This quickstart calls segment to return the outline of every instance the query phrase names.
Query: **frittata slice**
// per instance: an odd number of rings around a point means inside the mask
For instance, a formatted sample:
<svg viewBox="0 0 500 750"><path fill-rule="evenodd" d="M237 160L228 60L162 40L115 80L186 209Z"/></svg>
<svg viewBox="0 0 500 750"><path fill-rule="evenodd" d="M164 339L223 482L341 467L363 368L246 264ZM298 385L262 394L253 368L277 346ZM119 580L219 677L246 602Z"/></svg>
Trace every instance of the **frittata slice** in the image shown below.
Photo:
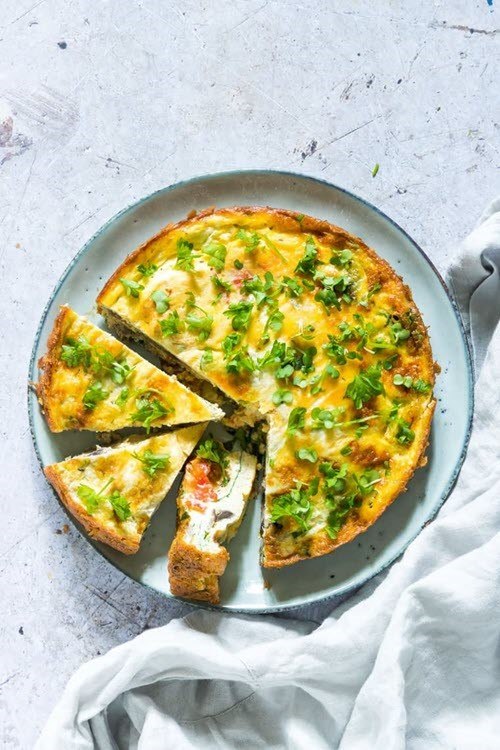
<svg viewBox="0 0 500 750"><path fill-rule="evenodd" d="M243 518L256 476L256 457L238 448L228 451L217 441L207 438L199 447L195 457L188 463L178 498L178 523L176 536L170 548L168 566L171 590L174 595L215 604L219 603L219 578L224 572L229 560L229 553L223 545L234 536Z"/></svg>
<svg viewBox="0 0 500 750"><path fill-rule="evenodd" d="M152 516L165 496L205 429L206 424L199 424L143 439L131 438L113 447L99 448L94 452L73 457L45 467L44 473L71 514L82 524L91 537L126 554L136 553L144 533L150 522Z"/></svg>
<svg viewBox="0 0 500 750"><path fill-rule="evenodd" d="M76 430L111 431L126 427L144 427L148 431L153 427L201 422L222 417L223 413L219 408L190 391L175 378L163 372L116 339L67 306L61 306L48 342L48 352L38 361L41 373L36 389L39 400L51 431Z"/></svg>

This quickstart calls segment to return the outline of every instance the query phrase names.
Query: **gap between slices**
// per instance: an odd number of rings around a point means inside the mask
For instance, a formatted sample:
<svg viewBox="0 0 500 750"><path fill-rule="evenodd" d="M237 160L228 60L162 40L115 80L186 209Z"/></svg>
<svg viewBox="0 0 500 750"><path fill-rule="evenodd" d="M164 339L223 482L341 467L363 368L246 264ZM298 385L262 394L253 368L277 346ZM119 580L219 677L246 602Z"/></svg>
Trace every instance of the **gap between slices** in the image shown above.
<svg viewBox="0 0 500 750"><path fill-rule="evenodd" d="M369 527L398 496L424 458L435 401L432 393L435 375L428 334L409 291L390 266L360 240L338 227L294 212L264 208L237 208L207 211L166 228L131 254L106 284L96 301L110 328L126 328L156 353L169 352L200 379L205 379L249 412L250 420L260 414L270 425L266 464L262 562L265 567L279 567L332 551Z"/></svg>

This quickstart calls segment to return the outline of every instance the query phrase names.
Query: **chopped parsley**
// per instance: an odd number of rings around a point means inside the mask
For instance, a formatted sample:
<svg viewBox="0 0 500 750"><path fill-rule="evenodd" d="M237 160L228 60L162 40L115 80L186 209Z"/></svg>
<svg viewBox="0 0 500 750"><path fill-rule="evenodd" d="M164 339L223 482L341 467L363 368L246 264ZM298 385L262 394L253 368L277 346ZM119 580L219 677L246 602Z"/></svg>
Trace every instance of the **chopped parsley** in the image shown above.
<svg viewBox="0 0 500 750"><path fill-rule="evenodd" d="M286 389L278 389L273 393L272 398L273 403L278 406L284 403L287 404L291 404L293 400L293 395L291 391Z"/></svg>
<svg viewBox="0 0 500 750"><path fill-rule="evenodd" d="M287 429L287 434L291 436L296 435L300 431L304 429L305 425L306 408L302 407L296 407L291 410L289 415Z"/></svg>
<svg viewBox="0 0 500 750"><path fill-rule="evenodd" d="M211 242L203 248L202 253L207 256L206 261L208 265L218 272L224 270L227 253L227 247L221 243L215 242Z"/></svg>
<svg viewBox="0 0 500 750"><path fill-rule="evenodd" d="M333 359L337 364L341 365L346 364L347 359L361 359L361 355L355 351L350 351L343 345L341 337L337 337L332 334L328 334L328 344L323 345L323 349L327 355Z"/></svg>
<svg viewBox="0 0 500 750"><path fill-rule="evenodd" d="M177 311L175 310L168 315L165 319L159 321L160 328L163 336L167 337L178 334L184 331L185 327L185 323L181 320Z"/></svg>
<svg viewBox="0 0 500 750"><path fill-rule="evenodd" d="M116 515L120 521L125 521L131 516L131 512L130 505L128 501L118 490L114 490L109 496L108 499Z"/></svg>
<svg viewBox="0 0 500 750"><path fill-rule="evenodd" d="M365 369L361 369L348 386L344 395L352 400L356 409L360 409L375 396L386 393L381 378L381 364L377 363Z"/></svg>
<svg viewBox="0 0 500 750"><path fill-rule="evenodd" d="M242 262L238 259L235 259L233 264L236 270L242 270L244 266Z"/></svg>
<svg viewBox="0 0 500 750"><path fill-rule="evenodd" d="M241 375L247 373L253 373L256 368L255 362L250 355L246 347L242 347L229 356L226 361L226 371L231 374Z"/></svg>
<svg viewBox="0 0 500 750"><path fill-rule="evenodd" d="M315 295L315 300L320 302L329 316L332 307L340 309L342 300L347 303L352 302L352 297L350 291L352 284L352 278L344 274L337 277L323 276L317 277L322 287Z"/></svg>
<svg viewBox="0 0 500 750"><path fill-rule="evenodd" d="M200 369L205 370L209 365L213 363L214 359L213 354L213 350L209 348L206 348L203 353L200 359Z"/></svg>
<svg viewBox="0 0 500 750"><path fill-rule="evenodd" d="M137 266L137 270L141 275L145 277L149 277L153 276L156 271L158 270L158 266L150 261L145 262L147 263L142 263Z"/></svg>
<svg viewBox="0 0 500 750"><path fill-rule="evenodd" d="M97 405L99 403L105 400L109 395L109 391L105 390L101 382L94 382L87 388L83 396L83 404L87 410L93 410Z"/></svg>
<svg viewBox="0 0 500 750"><path fill-rule="evenodd" d="M137 411L132 414L130 418L130 422L141 422L149 434L153 422L175 411L174 407L170 405L166 406L160 401L150 392L146 391L136 399L136 405Z"/></svg>
<svg viewBox="0 0 500 750"><path fill-rule="evenodd" d="M409 423L402 419L399 419L397 424L396 439L399 443L405 445L410 444L414 441L415 435L414 431L411 428Z"/></svg>
<svg viewBox="0 0 500 750"><path fill-rule="evenodd" d="M317 494L319 482L316 477L309 486L299 483L298 486L287 493L274 498L271 509L270 517L273 523L280 523L286 519L292 519L303 533L307 532L309 528L309 523L313 508L311 498Z"/></svg>
<svg viewBox="0 0 500 750"><path fill-rule="evenodd" d="M299 281L293 278L288 277L284 277L281 283L283 288L288 294L292 298L296 298L300 297L304 290L303 286L301 285Z"/></svg>
<svg viewBox="0 0 500 750"><path fill-rule="evenodd" d="M304 254L298 263L295 269L295 273L299 273L308 276L314 276L318 266L321 262L318 258L318 251L314 240L311 236L306 239Z"/></svg>
<svg viewBox="0 0 500 750"><path fill-rule="evenodd" d="M236 331L246 331L249 326L253 307L253 303L242 301L231 305L224 311L224 315L231 318L232 328Z"/></svg>
<svg viewBox="0 0 500 750"><path fill-rule="evenodd" d="M159 455L161 454L154 454L151 450L147 449L141 454L134 452L133 455L136 459L142 463L143 470L149 477L154 477L157 472L163 470L167 467L171 457L167 454Z"/></svg>
<svg viewBox="0 0 500 750"><path fill-rule="evenodd" d="M124 387L120 392L119 396L118 397L115 402L117 406L121 408L124 406L128 399L130 394L129 388L128 387Z"/></svg>
<svg viewBox="0 0 500 750"><path fill-rule="evenodd" d="M77 495L84 504L88 513L92 515L97 511L101 501L104 497L105 490L114 482L114 478L110 478L99 491L95 491L90 487L81 483L77 489Z"/></svg>
<svg viewBox="0 0 500 750"><path fill-rule="evenodd" d="M407 389L412 389L418 393L425 394L431 391L432 387L430 383L420 378L415 379L410 376L404 376L398 373L394 375L393 379L393 383L398 386L403 386Z"/></svg>
<svg viewBox="0 0 500 750"><path fill-rule="evenodd" d="M87 338L83 334L76 339L72 338L67 338L61 349L60 359L66 363L71 368L81 365L86 369L90 366L92 348Z"/></svg>
<svg viewBox="0 0 500 750"><path fill-rule="evenodd" d="M244 244L246 252L250 252L256 249L260 242L260 236L255 232L251 232L241 228L236 232L236 238L240 240Z"/></svg>
<svg viewBox="0 0 500 750"><path fill-rule="evenodd" d="M144 285L143 285L136 281L123 278L120 278L120 282L123 286L125 290L127 296L130 296L134 298L138 298L140 293L144 289Z"/></svg>
<svg viewBox="0 0 500 750"><path fill-rule="evenodd" d="M189 272L194 270L194 260L201 257L193 252L193 244L185 239L182 238L177 241L176 250L177 259L174 268Z"/></svg>
<svg viewBox="0 0 500 750"><path fill-rule="evenodd" d="M318 455L317 451L313 448L307 447L303 447L295 452L295 456L300 460L305 461L312 463L316 463L318 459Z"/></svg>
<svg viewBox="0 0 500 750"><path fill-rule="evenodd" d="M354 256L353 252L347 249L341 250L336 250L333 254L330 259L329 263L338 267L344 267L350 265Z"/></svg>
<svg viewBox="0 0 500 750"><path fill-rule="evenodd" d="M159 314L164 314L170 307L170 299L166 293L162 290L158 289L151 294L151 298L155 304L156 312Z"/></svg>
<svg viewBox="0 0 500 750"><path fill-rule="evenodd" d="M202 315L198 315L194 312L190 312L186 316L187 329L191 332L197 333L199 341L206 341L209 337L211 333L213 325L213 317L208 315L204 311Z"/></svg>
<svg viewBox="0 0 500 750"><path fill-rule="evenodd" d="M274 299L279 290L275 285L274 278L271 272L267 271L264 276L263 280L257 275L249 279L244 279L242 286L244 293L253 295L257 307L261 307L263 304L274 305L275 301Z"/></svg>
<svg viewBox="0 0 500 750"><path fill-rule="evenodd" d="M219 299L222 294L226 292L230 292L232 288L230 283L226 281L215 275L210 278L214 287L218 294L216 299Z"/></svg>

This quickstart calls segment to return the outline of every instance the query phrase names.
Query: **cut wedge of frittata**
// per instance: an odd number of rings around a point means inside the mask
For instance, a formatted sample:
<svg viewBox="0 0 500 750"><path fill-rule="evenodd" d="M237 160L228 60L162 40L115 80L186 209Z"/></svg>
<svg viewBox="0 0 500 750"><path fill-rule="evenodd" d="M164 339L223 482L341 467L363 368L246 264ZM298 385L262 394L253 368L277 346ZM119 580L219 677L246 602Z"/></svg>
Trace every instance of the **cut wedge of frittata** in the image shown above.
<svg viewBox="0 0 500 750"><path fill-rule="evenodd" d="M47 353L38 361L41 373L36 389L38 398L51 431L77 430L110 431L126 427L145 427L148 433L151 427L193 423L222 418L223 413L219 408L189 390L175 378L164 373L121 342L66 306L62 306L56 319L49 339Z"/></svg>
<svg viewBox="0 0 500 750"><path fill-rule="evenodd" d="M241 523L254 482L256 473L256 457L237 448L227 452L220 442L208 437L199 447L194 458L188 463L178 498L178 523L176 536L170 548L168 565L171 591L175 595L217 604L219 600L219 578L224 572L230 556L223 544L233 537Z"/></svg>
<svg viewBox="0 0 500 750"><path fill-rule="evenodd" d="M144 439L132 438L112 447L100 448L91 453L80 455L46 467L43 471L67 508L93 538L129 555L137 552L143 535L155 511L167 493L185 462L203 433L207 424L200 424L157 435Z"/></svg>

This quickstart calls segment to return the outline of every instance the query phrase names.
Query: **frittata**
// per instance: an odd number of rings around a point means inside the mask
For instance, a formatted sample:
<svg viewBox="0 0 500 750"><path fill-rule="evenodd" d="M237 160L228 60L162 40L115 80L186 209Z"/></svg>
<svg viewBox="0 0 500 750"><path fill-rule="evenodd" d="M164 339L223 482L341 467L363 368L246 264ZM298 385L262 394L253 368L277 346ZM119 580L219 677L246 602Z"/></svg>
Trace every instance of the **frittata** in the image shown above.
<svg viewBox="0 0 500 750"><path fill-rule="evenodd" d="M265 567L277 567L329 552L369 527L403 490L417 467L423 463L435 401L433 394L435 370L428 334L409 290L392 268L361 240L337 226L295 212L268 208L246 207L206 211L169 226L132 253L109 280L98 297L98 306L111 328L126 328L153 350L177 357L193 375L207 380L247 410L268 423L262 562Z"/></svg>
<svg viewBox="0 0 500 750"><path fill-rule="evenodd" d="M256 457L236 447L230 451L217 441L209 437L198 448L195 456L187 465L177 502L178 514L177 532L169 552L169 571L170 587L173 594L191 599L205 601L215 604L219 602L219 578L225 571L229 558L229 553L223 545L231 539L238 529L243 518L256 474Z"/></svg>
<svg viewBox="0 0 500 750"><path fill-rule="evenodd" d="M80 455L45 467L45 475L57 492L62 502L93 538L106 544L126 554L132 554L138 551L141 540L153 514L167 493L189 455L205 430L206 424L200 424L153 436L145 439L131 438L115 446L98 449L92 453Z"/></svg>
<svg viewBox="0 0 500 750"><path fill-rule="evenodd" d="M219 418L224 414L218 407L193 393L174 378L161 371L122 343L67 306L62 306L55 322L48 344L48 352L38 361L41 372L36 391L49 427L54 432L69 430L111 431L126 427L145 427L148 433L151 427L200 422Z"/></svg>

